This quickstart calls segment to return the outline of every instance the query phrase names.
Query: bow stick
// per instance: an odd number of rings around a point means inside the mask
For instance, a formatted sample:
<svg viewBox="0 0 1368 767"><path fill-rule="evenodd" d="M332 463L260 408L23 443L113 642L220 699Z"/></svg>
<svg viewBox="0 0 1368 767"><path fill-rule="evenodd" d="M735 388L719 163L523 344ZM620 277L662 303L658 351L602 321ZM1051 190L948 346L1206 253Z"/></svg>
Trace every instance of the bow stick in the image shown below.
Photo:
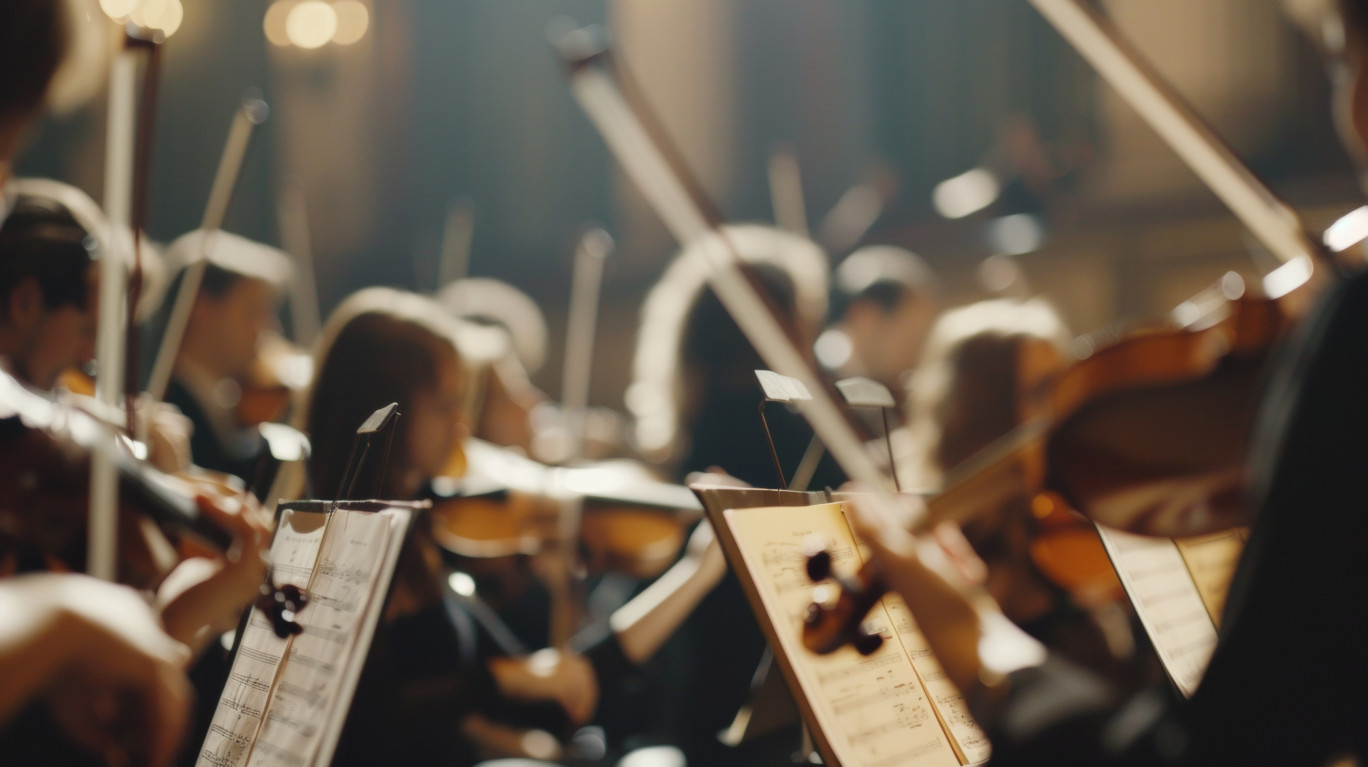
<svg viewBox="0 0 1368 767"><path fill-rule="evenodd" d="M1313 263L1336 268L1323 247L1308 233L1294 210L1278 198L1231 150L1173 88L1143 58L1102 15L1077 0L1029 0L1043 16L1136 111L1261 242L1285 265L1299 264L1289 270L1309 272Z"/></svg>
<svg viewBox="0 0 1368 767"><path fill-rule="evenodd" d="M111 66L104 199L104 206L110 224L108 250L99 261L99 297L96 354L98 373L94 398L108 410L126 409L127 422L133 421L132 402L125 394L136 389L127 379L137 374L126 354L136 348L133 318L141 287L140 230L144 214L159 70L161 33L128 24L124 47ZM104 444L92 453L87 572L93 576L113 581L117 572L118 471L112 444ZM139 120L136 94L139 58L148 55ZM131 270L126 266L121 256L125 252L131 253Z"/></svg>
<svg viewBox="0 0 1368 767"><path fill-rule="evenodd" d="M569 464L583 458L589 391L593 369L593 353L604 262L614 248L613 238L605 231L597 226L586 229L576 249L566 337L566 348L562 385L562 402L569 439Z"/></svg>
<svg viewBox="0 0 1368 767"><path fill-rule="evenodd" d="M270 108L259 98L249 96L243 100L236 112L213 183L202 221L199 257L186 267L148 384L148 392L154 401L162 400L169 382L194 302L199 290L217 234L222 227L251 137L255 128L267 119Z"/></svg>
<svg viewBox="0 0 1368 767"><path fill-rule="evenodd" d="M630 100L611 77L609 52L590 30L578 30L563 37L557 45L570 71L570 83L573 94L605 140L612 153L679 242L686 247L702 247L709 266L709 284L770 369L799 381L812 393L812 399L796 404L850 478L874 490L877 503L892 504L887 492L889 481L866 453L862 442L842 415L824 385L780 325L774 313L742 271L740 255L721 228L722 219L653 122L639 100ZM625 74L617 67L618 78L626 85Z"/></svg>

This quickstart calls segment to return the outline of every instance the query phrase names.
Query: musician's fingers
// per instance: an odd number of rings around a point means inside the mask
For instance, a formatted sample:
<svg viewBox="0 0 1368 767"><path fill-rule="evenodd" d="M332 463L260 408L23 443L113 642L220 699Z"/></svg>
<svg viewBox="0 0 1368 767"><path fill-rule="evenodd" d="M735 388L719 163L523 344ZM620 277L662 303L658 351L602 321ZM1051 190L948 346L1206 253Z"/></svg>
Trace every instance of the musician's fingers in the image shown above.
<svg viewBox="0 0 1368 767"><path fill-rule="evenodd" d="M270 531L253 508L245 505L240 499L203 493L196 495L196 503L201 512L236 538L238 542L238 557L229 557L235 561L246 559L261 560L262 554L269 542Z"/></svg>

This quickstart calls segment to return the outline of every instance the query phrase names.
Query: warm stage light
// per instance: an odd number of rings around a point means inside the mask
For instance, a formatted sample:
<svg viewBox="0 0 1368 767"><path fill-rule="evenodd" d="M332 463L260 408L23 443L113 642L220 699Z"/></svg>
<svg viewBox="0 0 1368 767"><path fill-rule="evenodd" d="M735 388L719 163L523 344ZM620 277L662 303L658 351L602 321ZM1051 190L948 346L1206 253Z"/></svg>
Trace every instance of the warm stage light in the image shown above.
<svg viewBox="0 0 1368 767"><path fill-rule="evenodd" d="M178 30L183 20L184 10L181 0L142 0L132 12L131 17L133 22L144 29L148 29L161 31L168 38Z"/></svg>
<svg viewBox="0 0 1368 767"><path fill-rule="evenodd" d="M103 12L113 20L120 21L126 19L134 12L138 5L138 0L100 0L100 6Z"/></svg>
<svg viewBox="0 0 1368 767"><path fill-rule="evenodd" d="M362 39L367 31L369 23L369 12L365 4L359 0L340 0L333 5L337 18L337 28L331 42L341 45L350 45Z"/></svg>
<svg viewBox="0 0 1368 767"><path fill-rule="evenodd" d="M332 5L321 0L304 0L289 10L286 22L286 34L290 42L296 46L306 49L316 49L328 43L338 30L338 16Z"/></svg>
<svg viewBox="0 0 1368 767"><path fill-rule="evenodd" d="M286 30L286 21L293 4L288 0L279 0L268 7L263 22L263 29L268 41L275 45L282 47L289 46L291 42Z"/></svg>

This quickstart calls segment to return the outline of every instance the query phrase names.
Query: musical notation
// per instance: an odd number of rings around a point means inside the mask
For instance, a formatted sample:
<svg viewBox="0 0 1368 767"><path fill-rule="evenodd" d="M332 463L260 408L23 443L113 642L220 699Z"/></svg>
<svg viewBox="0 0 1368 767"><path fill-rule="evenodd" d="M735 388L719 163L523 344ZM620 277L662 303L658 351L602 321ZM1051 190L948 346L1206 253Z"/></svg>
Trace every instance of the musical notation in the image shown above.
<svg viewBox="0 0 1368 767"><path fill-rule="evenodd" d="M1099 532L1120 579L1168 674L1183 695L1190 696L1199 684L1217 642L1216 627L1178 546L1172 539L1137 536L1099 526Z"/></svg>
<svg viewBox="0 0 1368 767"><path fill-rule="evenodd" d="M727 521L758 591L777 630L776 635L830 746L843 767L895 764L923 767L958 767L960 761L933 709L932 700L900 642L888 642L866 657L849 647L828 655L815 655L801 647L800 632L804 610L825 587L812 584L805 571L806 556L817 539L828 545L837 575L851 575L861 564L859 550L838 503L818 506L744 510L740 513L727 512ZM877 608L867 621L870 629L892 636L897 620Z"/></svg>
<svg viewBox="0 0 1368 767"><path fill-rule="evenodd" d="M350 511L313 512L286 508L271 551L277 578L309 591L312 606L299 616L304 633L280 640L265 621L250 618L210 730L199 755L197 767L287 767L328 763L346 713L402 539L408 513Z"/></svg>

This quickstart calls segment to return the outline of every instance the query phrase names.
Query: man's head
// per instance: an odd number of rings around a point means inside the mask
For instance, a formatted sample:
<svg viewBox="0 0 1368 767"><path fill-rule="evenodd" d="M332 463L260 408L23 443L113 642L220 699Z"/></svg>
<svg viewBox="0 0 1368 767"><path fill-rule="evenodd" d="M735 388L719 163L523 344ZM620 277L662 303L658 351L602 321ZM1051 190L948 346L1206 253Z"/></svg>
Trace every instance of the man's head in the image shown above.
<svg viewBox="0 0 1368 767"><path fill-rule="evenodd" d="M96 272L92 263L98 252L94 239L65 206L46 198L18 195L9 214L0 227L0 354L8 357L18 377L39 388L51 389L62 371L91 361L94 349L95 323L94 301Z"/></svg>
<svg viewBox="0 0 1368 767"><path fill-rule="evenodd" d="M65 9L61 0L4 0L0 5L0 124L0 184L8 177L10 164L17 151L23 133L39 112L51 80L61 61L66 45Z"/></svg>
<svg viewBox="0 0 1368 767"><path fill-rule="evenodd" d="M180 238L169 247L168 259L184 265L205 257L208 261L197 297L193 305L180 352L180 356L221 377L242 378L248 372L262 334L275 326L278 300L292 270L288 257L276 249L224 232L210 233L208 241L202 232L193 232Z"/></svg>
<svg viewBox="0 0 1368 767"><path fill-rule="evenodd" d="M891 387L897 387L903 374L915 365L924 339L937 311L938 284L932 271L921 258L906 250L891 246L870 246L859 250L847 257L836 270L834 310L841 334L845 337L844 360L835 359L841 355L822 354L829 366L873 378ZM835 346L828 334L823 343Z"/></svg>

